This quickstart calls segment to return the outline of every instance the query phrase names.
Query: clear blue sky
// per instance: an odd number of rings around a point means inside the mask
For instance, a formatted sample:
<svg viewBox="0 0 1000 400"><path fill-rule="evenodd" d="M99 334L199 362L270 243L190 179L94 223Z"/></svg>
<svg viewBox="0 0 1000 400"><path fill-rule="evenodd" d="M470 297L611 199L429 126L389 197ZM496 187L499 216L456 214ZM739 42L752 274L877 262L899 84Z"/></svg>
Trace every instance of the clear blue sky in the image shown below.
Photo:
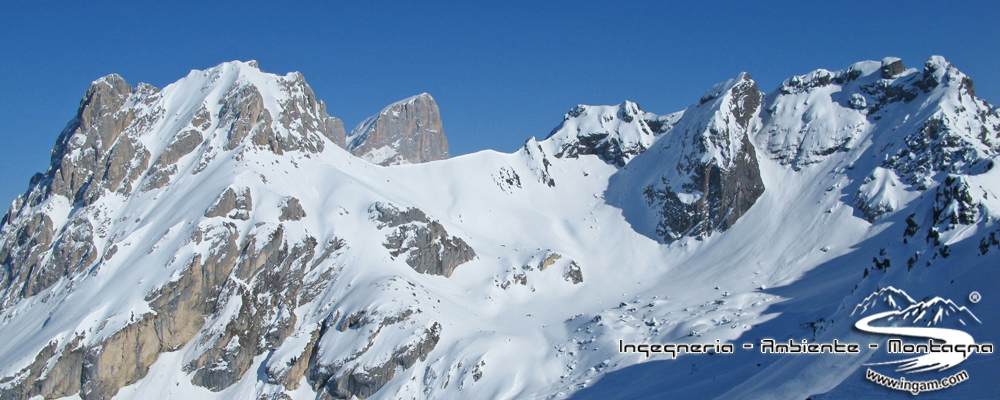
<svg viewBox="0 0 1000 400"><path fill-rule="evenodd" d="M997 2L882 1L786 2L636 2L418 2L317 1L294 5L259 2L208 4L213 2L43 2L11 0L0 2L0 155L0 202L4 207L26 188L31 174L45 170L55 138L73 115L91 80L116 72L130 83L147 82L160 88L186 75L190 69L205 69L229 60L258 60L263 70L281 74L300 70L333 116L343 119L348 129L391 102L426 91L437 99L453 156L488 149L511 152L531 136L544 137L575 104L617 104L626 99L636 101L648 112L667 113L684 109L712 85L747 70L765 91L773 91L783 79L819 68L837 70L857 61L898 55L908 67L920 67L930 55L941 54L975 80L978 96L1000 104L1000 7Z"/></svg>

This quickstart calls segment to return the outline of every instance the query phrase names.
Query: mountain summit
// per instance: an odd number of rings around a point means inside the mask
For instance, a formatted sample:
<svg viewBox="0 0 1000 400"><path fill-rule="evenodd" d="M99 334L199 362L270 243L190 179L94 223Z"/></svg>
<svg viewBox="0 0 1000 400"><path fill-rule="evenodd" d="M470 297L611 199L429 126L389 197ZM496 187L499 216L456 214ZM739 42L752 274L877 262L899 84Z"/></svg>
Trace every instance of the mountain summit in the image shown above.
<svg viewBox="0 0 1000 400"><path fill-rule="evenodd" d="M431 95L424 93L394 103L386 107L379 113L366 119L350 132L347 138L347 148L353 154L370 162L384 166L402 164L413 164L449 158L447 138L446 140L437 104Z"/></svg>

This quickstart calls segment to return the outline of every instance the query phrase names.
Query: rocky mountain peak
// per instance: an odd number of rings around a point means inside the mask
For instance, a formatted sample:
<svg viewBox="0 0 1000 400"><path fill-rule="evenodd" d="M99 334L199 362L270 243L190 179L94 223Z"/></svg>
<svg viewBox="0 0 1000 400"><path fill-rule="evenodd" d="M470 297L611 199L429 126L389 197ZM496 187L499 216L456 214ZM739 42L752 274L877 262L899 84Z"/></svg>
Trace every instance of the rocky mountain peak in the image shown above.
<svg viewBox="0 0 1000 400"><path fill-rule="evenodd" d="M301 74L291 73L283 77L258 71L255 64L233 61L202 71L193 71L186 77L162 90L143 83L132 87L119 75L113 74L94 81L84 95L76 115L61 133L53 150L51 163L45 174L34 177L28 191L21 195L5 216L3 235L25 236L25 240L6 240L0 252L0 258L16 264L7 275L3 304L8 304L23 296L30 296L46 288L63 276L74 274L94 262L103 248L98 239L98 219L88 215L114 206L100 199L114 195L113 203L165 187L187 175L196 175L221 158L240 157L262 150L280 154L286 152L319 153L329 144L343 145L344 135L341 121L327 115L324 104L317 99Z"/></svg>
<svg viewBox="0 0 1000 400"><path fill-rule="evenodd" d="M906 69L898 58L889 57L880 62L861 62L836 72L821 70L788 79L765 99L762 130L756 141L774 158L797 169L826 160L833 154L847 151L860 145L863 140L870 138L888 155L878 166L893 170L904 182L926 188L932 186L932 176L938 172L954 172L972 167L996 153L1000 119L995 108L975 96L973 81L942 57L934 56L924 63L924 70Z"/></svg>
<svg viewBox="0 0 1000 400"><path fill-rule="evenodd" d="M680 118L681 112L661 117L654 114L643 111L637 103L626 101L616 106L600 106L578 105L564 115L563 122L553 130L543 142L557 158L575 158L587 154L597 155L608 163L622 167L634 157L649 148L659 135L668 130Z"/></svg>
<svg viewBox="0 0 1000 400"><path fill-rule="evenodd" d="M658 140L647 155L636 157L621 180L622 190L640 198L642 206L634 200L621 200L626 207L647 209L626 213L633 216L632 225L665 242L673 242L685 236L704 237L729 228L751 207L764 190L755 149L748 137L756 128L762 97L755 82L747 73L741 73L734 78L713 86L701 98L698 103L688 107L675 125Z"/></svg>
<svg viewBox="0 0 1000 400"><path fill-rule="evenodd" d="M401 164L420 163L449 158L448 145L443 129L438 107L432 96L426 92L389 105L377 114L367 118L348 134L346 148L355 155L373 163L385 166Z"/></svg>

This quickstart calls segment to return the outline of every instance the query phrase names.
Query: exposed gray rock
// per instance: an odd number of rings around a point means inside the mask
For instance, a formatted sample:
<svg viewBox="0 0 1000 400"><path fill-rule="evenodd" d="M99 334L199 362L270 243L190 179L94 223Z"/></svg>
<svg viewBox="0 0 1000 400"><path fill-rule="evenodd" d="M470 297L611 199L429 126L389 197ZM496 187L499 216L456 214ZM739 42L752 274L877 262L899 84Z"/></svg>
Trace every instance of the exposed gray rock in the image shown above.
<svg viewBox="0 0 1000 400"><path fill-rule="evenodd" d="M890 79L894 78L906 70L903 64L901 59L894 57L887 57L882 60L881 70L881 74L882 78L886 79Z"/></svg>
<svg viewBox="0 0 1000 400"><path fill-rule="evenodd" d="M472 374L474 381L478 382L483 377L484 373L483 374L483 369L486 365L485 360L482 360L474 366L473 370L473 374Z"/></svg>
<svg viewBox="0 0 1000 400"><path fill-rule="evenodd" d="M397 257L403 254L407 254L406 263L418 272L449 277L457 266L471 260L475 257L475 252L460 238L448 235L444 228L435 220L423 226L402 225L389 235L384 245L390 252L391 256Z"/></svg>
<svg viewBox="0 0 1000 400"><path fill-rule="evenodd" d="M983 134L978 144L966 135L963 128L954 127L952 123L941 118L928 119L917 131L906 136L898 151L883 162L885 166L894 170L908 183L917 184L921 189L925 189L930 185L929 180L938 170L953 173L977 164L977 162L988 162L977 149L982 144L990 145L989 141L995 134ZM1000 121L1000 116L986 114L991 120Z"/></svg>
<svg viewBox="0 0 1000 400"><path fill-rule="evenodd" d="M539 263L538 268L540 271L544 271L547 268L555 263L559 259L562 257L559 253L549 252L543 260Z"/></svg>
<svg viewBox="0 0 1000 400"><path fill-rule="evenodd" d="M322 152L325 146L319 134L340 146L345 145L343 123L338 119L327 115L325 104L317 99L301 74L296 73L291 81L282 79L281 83L290 95L288 99L280 103L281 109L280 114L275 116L264 106L262 96L258 88L252 84L246 82L232 86L220 100L219 125L227 130L227 139L224 150L232 150L244 144L247 139L253 147L266 149L277 154L282 154L289 151L300 151L312 153ZM279 126L288 131L289 135L276 135L274 129Z"/></svg>
<svg viewBox="0 0 1000 400"><path fill-rule="evenodd" d="M566 281L570 281L574 284L578 284L583 282L582 272L580 268L575 261L571 261L567 266L564 272L563 276Z"/></svg>
<svg viewBox="0 0 1000 400"><path fill-rule="evenodd" d="M347 149L355 155L373 163L385 166L408 163L420 163L449 158L447 139L444 134L437 104L429 94L423 93L388 106L378 114L367 119L357 126L347 138Z"/></svg>
<svg viewBox="0 0 1000 400"><path fill-rule="evenodd" d="M298 221L307 216L300 204L298 199L293 197L288 197L283 202L281 206L281 213L279 217L279 222L290 221Z"/></svg>
<svg viewBox="0 0 1000 400"><path fill-rule="evenodd" d="M434 322L418 334L411 343L394 349L385 362L374 366L368 365L362 368L356 365L347 367L345 365L358 359L369 350L382 329L406 320L410 314L389 316L376 323L367 319L356 319L344 329L368 329L374 333L369 337L367 346L360 352L339 360L334 365L324 365L313 362L314 366L310 368L310 380L318 392L321 388L334 397L346 399L355 396L360 399L370 397L390 381L399 369L408 370L418 361L424 361L440 340L441 324Z"/></svg>
<svg viewBox="0 0 1000 400"><path fill-rule="evenodd" d="M100 161L116 142L118 138L135 115L129 113L118 113L132 92L132 88L117 73L94 81L82 99L76 116L61 133L52 154L52 161L46 177L51 180L50 188L53 193L62 195L70 199L78 199L87 185L92 179Z"/></svg>
<svg viewBox="0 0 1000 400"><path fill-rule="evenodd" d="M169 183L171 176L176 173L177 169L175 165L180 158L192 152L203 142L204 138L200 132L193 129L189 129L178 134L171 143L157 159L150 168L146 178L143 183L141 190L146 191L160 188Z"/></svg>
<svg viewBox="0 0 1000 400"><path fill-rule="evenodd" d="M241 188L239 194L231 187L225 190L216 202L206 211L205 216L210 218L213 217L226 217L236 219L245 220L249 219L249 211L252 211L252 197L249 188Z"/></svg>
<svg viewBox="0 0 1000 400"><path fill-rule="evenodd" d="M182 157L192 152L203 142L204 138L200 131L194 130L185 130L178 134L159 157L156 164L161 165L173 165Z"/></svg>
<svg viewBox="0 0 1000 400"><path fill-rule="evenodd" d="M52 277L42 278L36 277L37 271L41 269L44 254L52 248L55 235L52 221L46 214L40 213L35 215L30 219L26 219L18 226L10 226L4 233L9 235L7 240L3 242L3 247L0 251L0 263L7 272L5 294L0 309L8 308L21 298L35 293L39 290L38 281L45 282L56 281ZM27 282L36 282L32 286Z"/></svg>
<svg viewBox="0 0 1000 400"><path fill-rule="evenodd" d="M500 287L505 290L514 284L527 285L527 275L526 271L522 270L518 270L514 269L514 273L510 277L500 284Z"/></svg>
<svg viewBox="0 0 1000 400"><path fill-rule="evenodd" d="M935 223L939 223L970 225L975 223L980 207L980 202L975 199L971 193L969 183L965 177L958 175L949 175L943 184L937 187L933 209L933 215Z"/></svg>
<svg viewBox="0 0 1000 400"><path fill-rule="evenodd" d="M406 256L406 263L418 272L449 277L457 266L471 260L476 256L474 250L460 238L449 235L438 221L431 221L420 209L412 208L402 211L390 204L378 202L368 211L373 214L373 220L378 221L380 229L388 226L396 228L386 238L384 245L393 257Z"/></svg>
<svg viewBox="0 0 1000 400"><path fill-rule="evenodd" d="M281 227L263 233L267 239L258 246L257 235L251 235L243 245L237 245L238 231L231 222L195 231L190 240L196 244L207 238L212 241L209 255L195 255L180 278L146 297L155 313L147 314L100 343L86 347L72 343L61 349L49 345L36 358L36 362L17 375L30 377L9 390L0 391L0 399L29 397L40 395L46 398L64 397L79 392L84 399L110 399L122 387L141 379L160 353L178 349L193 338L204 325L207 317L224 326L223 334L210 343L201 357L188 365L188 369L195 372L193 382L213 390L220 390L232 384L246 372L253 357L279 345L295 325L295 316L288 311L296 306L297 293L303 286L303 275L307 267L323 261L344 243L334 239L319 259L314 259L316 240L309 238L291 248L284 242ZM219 321L217 313L237 296L243 308L234 319ZM292 375L283 381L289 387L297 386L306 366L301 365L289 370ZM254 282L250 288L241 282ZM238 346L228 346L235 340ZM206 364L216 368L204 369Z"/></svg>
<svg viewBox="0 0 1000 400"><path fill-rule="evenodd" d="M87 218L81 216L70 221L60 234L60 240L56 241L50 257L37 270L32 272L23 290L23 295L27 297L32 296L47 288L63 277L82 271L91 266L96 261L98 254L93 242L93 227Z"/></svg>
<svg viewBox="0 0 1000 400"><path fill-rule="evenodd" d="M325 103L317 98L301 73L295 73L295 78L291 81L285 81L286 90L297 95L291 97L287 102L281 104L283 113L278 116L278 123L286 129L292 132L299 138L310 138L312 132L318 132L334 143L342 148L346 148L344 124L340 119L328 115ZM287 151L299 148L308 149L312 151L322 151L323 147L322 142L312 139L307 141L302 141L297 145L289 143L282 145L283 150Z"/></svg>
<svg viewBox="0 0 1000 400"><path fill-rule="evenodd" d="M414 222L429 223L430 221L424 213L419 209L410 207L405 210L400 210L391 204L380 202L376 202L369 211L373 214L376 221L381 222L376 226L380 229L387 227L394 228L401 225Z"/></svg>
<svg viewBox="0 0 1000 400"><path fill-rule="evenodd" d="M275 368L269 365L267 370L268 382L274 384L280 384L288 390L296 390L300 385L301 380L308 370L310 360L314 355L315 349L319 338L325 331L319 327L312 332L310 340L299 356L293 358L288 364L282 368Z"/></svg>
<svg viewBox="0 0 1000 400"><path fill-rule="evenodd" d="M893 84L889 84L885 81L877 81L868 85L864 85L859 88L873 99L868 110L868 115L873 115L872 119L877 121L882 115L876 115L877 112L894 103L903 102L909 102L915 99L918 95L918 91L916 87L905 85L901 83Z"/></svg>
<svg viewBox="0 0 1000 400"><path fill-rule="evenodd" d="M534 174L539 182L551 187L555 187L556 183L549 172L549 166L553 164L549 160L545 151L537 140L533 136L526 141L521 150L529 159L528 166Z"/></svg>
<svg viewBox="0 0 1000 400"><path fill-rule="evenodd" d="M290 151L319 152L328 141L344 146L343 124L328 114L299 74L280 81L289 93L276 117L264 108L260 93L254 85L238 81L223 98L223 110L214 116L204 104L158 155L143 145L152 128L165 118L158 89L144 83L132 88L120 76L111 75L94 82L81 101L77 114L58 137L49 170L32 178L29 189L16 199L0 221L0 312L51 287L58 287L37 302L63 298L82 274L94 274L119 251L119 237L108 235L113 221L134 221L130 218L112 219L106 203L94 204L110 193L131 197L139 186L145 191L166 186L179 167L186 168L185 156L197 153L203 167L215 156L210 146L201 147L219 127L227 136L224 142L229 149L254 150L264 147L278 153ZM232 222L215 220L194 227L190 242L210 241L207 254L194 253L177 279L146 296L152 312L139 316L97 343L82 344L82 336L68 342L54 342L35 355L35 361L12 376L0 378L0 399L59 398L78 394L85 399L107 399L144 376L160 354L176 350L193 339L207 323L221 326L226 336L200 344L206 351L189 365L195 383L218 391L245 374L253 357L278 346L295 326L294 309L300 299L312 300L336 277L329 270L304 279L304 272L337 255L345 242L332 238L317 258L317 240L310 237L296 244L283 240L280 227L276 230L257 224L259 231L241 234ZM205 214L247 220L252 212L252 200L248 188L228 188ZM220 307L238 300L245 305L237 319L223 320ZM296 199L289 200L284 215L288 220L300 220L306 214ZM305 365L298 365L279 381L292 388L304 374ZM221 359L228 367L209 371L204 366L216 366ZM52 215L50 204L65 215ZM225 347L235 337L237 349ZM274 135L279 127L289 134Z"/></svg>
<svg viewBox="0 0 1000 400"><path fill-rule="evenodd" d="M912 101L921 91L926 92L934 88L957 88L957 96L962 105L954 108L955 116L936 115L922 121L920 125L899 142L891 143L882 151L889 155L882 163L883 167L893 169L904 182L917 185L918 189L925 190L934 185L934 177L941 172L952 174L958 173L979 174L992 163L991 159L1000 147L1000 110L975 97L971 79L942 57L933 56L926 62L923 74L891 86L883 91L901 94L885 100L906 101Z"/></svg>
<svg viewBox="0 0 1000 400"><path fill-rule="evenodd" d="M732 227L739 218L749 210L764 191L755 149L749 140L750 121L758 114L762 96L755 82L744 73L735 79L710 90L698 105L689 109L678 125L683 131L671 136L665 145L680 145L682 154L678 165L661 178L661 184L647 186L643 193L647 202L660 216L654 233L668 243L685 236L703 237L711 235L715 231L724 231ZM704 154L711 151L719 156L703 162ZM683 182L675 188L668 176ZM725 124L715 123L717 115ZM697 108L710 107L703 111Z"/></svg>
<svg viewBox="0 0 1000 400"><path fill-rule="evenodd" d="M285 241L283 227L279 225L275 230L264 229L248 238L241 257L233 270L232 275L223 286L218 299L214 302L216 311L224 309L229 302L237 303L240 311L231 315L213 316L212 324L221 329L221 334L213 338L198 358L187 365L184 369L194 372L192 383L216 391L222 390L239 380L250 367L254 357L266 351L277 348L294 329L296 317L291 311L297 306L297 293L301 288L304 274L316 253L317 241L309 236L303 242L292 245Z"/></svg>
<svg viewBox="0 0 1000 400"><path fill-rule="evenodd" d="M500 189L507 193L513 193L514 188L520 189L522 186L520 177L512 168L506 167L501 167L496 173L492 175L495 184L497 184Z"/></svg>
<svg viewBox="0 0 1000 400"><path fill-rule="evenodd" d="M28 385L0 391L0 398L25 399L38 395L48 398L66 397L78 393L85 399L110 399L122 387L133 383L142 378L161 352L175 350L188 341L201 329L205 315L210 313L211 305L204 300L217 296L221 283L225 281L239 254L235 226L227 224L214 231L212 251L202 264L202 256L196 256L179 280L146 297L155 313L147 314L100 342L90 346L81 346L76 339L60 349L52 344L36 356L36 361L18 374L36 377L21 382ZM190 240L201 241L202 231L197 231Z"/></svg>

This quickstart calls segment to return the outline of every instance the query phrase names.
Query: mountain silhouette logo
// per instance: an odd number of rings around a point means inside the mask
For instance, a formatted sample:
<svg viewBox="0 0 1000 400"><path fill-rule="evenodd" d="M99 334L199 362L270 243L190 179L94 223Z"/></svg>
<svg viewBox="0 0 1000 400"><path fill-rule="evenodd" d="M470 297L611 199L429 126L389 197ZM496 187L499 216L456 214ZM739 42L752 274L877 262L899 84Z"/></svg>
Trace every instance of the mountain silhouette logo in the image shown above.
<svg viewBox="0 0 1000 400"><path fill-rule="evenodd" d="M927 344L903 344L900 339L889 340L888 353L899 353L922 354L918 356L904 359L867 365L899 365L896 372L915 373L929 371L942 371L956 366L967 359L972 352L987 350L992 353L992 345L977 345L971 335L962 330L944 326L963 327L972 324L981 324L980 320L968 309L957 305L951 300L935 297L919 302L915 301L903 291L892 287L887 287L875 292L855 307L851 315L865 316L855 323L855 328L866 333L923 339L927 339Z"/></svg>

